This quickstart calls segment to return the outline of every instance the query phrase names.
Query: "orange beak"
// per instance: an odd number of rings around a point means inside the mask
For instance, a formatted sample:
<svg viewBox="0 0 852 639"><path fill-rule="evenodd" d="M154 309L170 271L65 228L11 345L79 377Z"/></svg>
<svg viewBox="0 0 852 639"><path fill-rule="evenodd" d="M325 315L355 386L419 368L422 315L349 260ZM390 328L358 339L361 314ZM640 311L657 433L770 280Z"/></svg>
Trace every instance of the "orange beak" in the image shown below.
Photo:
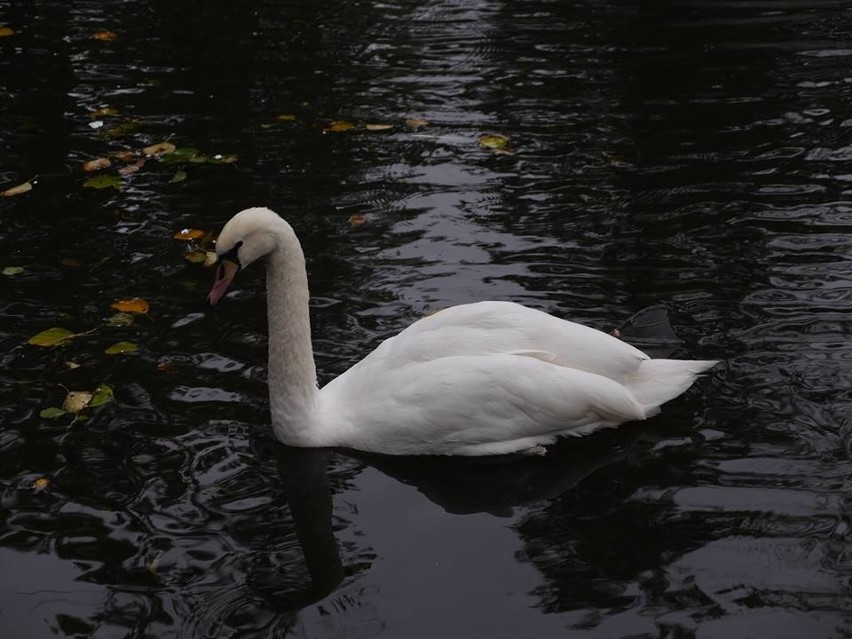
<svg viewBox="0 0 852 639"><path fill-rule="evenodd" d="M207 302L211 306L215 305L225 294L234 278L241 268L238 263L228 259L223 259L220 263L216 271L216 278L207 298Z"/></svg>

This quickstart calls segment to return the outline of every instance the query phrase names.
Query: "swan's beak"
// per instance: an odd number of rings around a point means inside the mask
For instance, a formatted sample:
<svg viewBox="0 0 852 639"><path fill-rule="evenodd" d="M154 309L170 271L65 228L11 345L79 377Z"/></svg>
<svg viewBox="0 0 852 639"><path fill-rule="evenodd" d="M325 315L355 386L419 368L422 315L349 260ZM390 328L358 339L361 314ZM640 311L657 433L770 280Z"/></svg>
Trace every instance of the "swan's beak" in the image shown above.
<svg viewBox="0 0 852 639"><path fill-rule="evenodd" d="M216 278L208 296L207 301L210 306L215 305L227 291L232 281L240 269L239 264L227 258L221 260L216 271Z"/></svg>

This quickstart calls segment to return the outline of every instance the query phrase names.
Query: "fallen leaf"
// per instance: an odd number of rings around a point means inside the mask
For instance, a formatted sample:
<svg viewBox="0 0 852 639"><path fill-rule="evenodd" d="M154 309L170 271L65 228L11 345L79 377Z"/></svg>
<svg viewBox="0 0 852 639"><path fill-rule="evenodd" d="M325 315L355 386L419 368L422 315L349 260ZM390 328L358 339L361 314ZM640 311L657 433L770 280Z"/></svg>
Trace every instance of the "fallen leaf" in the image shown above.
<svg viewBox="0 0 852 639"><path fill-rule="evenodd" d="M15 266L7 266L2 271L3 276L15 276L24 273L25 269L23 267Z"/></svg>
<svg viewBox="0 0 852 639"><path fill-rule="evenodd" d="M288 113L284 113L276 116L276 120L284 122L292 122L297 120L296 115Z"/></svg>
<svg viewBox="0 0 852 639"><path fill-rule="evenodd" d="M202 266L206 268L212 267L214 265L218 262L218 258L217 254L213 251L205 251L206 256Z"/></svg>
<svg viewBox="0 0 852 639"><path fill-rule="evenodd" d="M35 480L33 484L33 488L40 491L48 488L51 483L49 478L45 477L40 477Z"/></svg>
<svg viewBox="0 0 852 639"><path fill-rule="evenodd" d="M146 162L145 158L140 158L133 163L127 165L123 167L118 170L119 175L124 176L132 174L139 171L145 164Z"/></svg>
<svg viewBox="0 0 852 639"><path fill-rule="evenodd" d="M187 173L182 170L177 170L171 179L169 183L178 183L187 180Z"/></svg>
<svg viewBox="0 0 852 639"><path fill-rule="evenodd" d="M111 161L107 158L100 157L93 160L87 161L82 164L83 171L88 172L92 172L101 170L107 168L111 166Z"/></svg>
<svg viewBox="0 0 852 639"><path fill-rule="evenodd" d="M166 374L170 374L178 372L178 368L174 363L166 361L167 362L159 362L156 367L158 372Z"/></svg>
<svg viewBox="0 0 852 639"><path fill-rule="evenodd" d="M380 131L392 129L394 125L388 124L365 124L365 128L370 131Z"/></svg>
<svg viewBox="0 0 852 639"><path fill-rule="evenodd" d="M200 155L200 151L198 149L190 147L178 147L171 152L161 156L161 160L166 163L182 163L189 162Z"/></svg>
<svg viewBox="0 0 852 639"><path fill-rule="evenodd" d="M148 302L144 298L135 297L133 298L125 298L116 300L110 304L111 307L122 312L131 313L137 313L144 314L148 313L150 307Z"/></svg>
<svg viewBox="0 0 852 639"><path fill-rule="evenodd" d="M185 241L195 240L201 238L205 235L204 231L197 229L185 228L173 234L173 239Z"/></svg>
<svg viewBox="0 0 852 639"><path fill-rule="evenodd" d="M232 164L238 162L238 156L233 154L224 155L220 154L217 154L208 160L214 164Z"/></svg>
<svg viewBox="0 0 852 639"><path fill-rule="evenodd" d="M106 319L106 323L110 326L118 327L127 326L131 325L135 321L133 315L124 312L120 312Z"/></svg>
<svg viewBox="0 0 852 639"><path fill-rule="evenodd" d="M92 407L96 407L110 402L114 400L114 394L112 388L105 384L100 384L94 391L89 406Z"/></svg>
<svg viewBox="0 0 852 639"><path fill-rule="evenodd" d="M112 154L112 157L122 162L128 163L136 160L139 155L137 151L129 150L122 150L116 152Z"/></svg>
<svg viewBox="0 0 852 639"><path fill-rule="evenodd" d="M75 369L80 368L81 365L79 363L69 360L62 363L70 370L74 370Z"/></svg>
<svg viewBox="0 0 852 639"><path fill-rule="evenodd" d="M152 574L156 574L159 567L160 561L164 554L162 550L158 550L147 567L148 571L152 573Z"/></svg>
<svg viewBox="0 0 852 639"><path fill-rule="evenodd" d="M88 188L99 189L114 188L120 191L121 187L121 180L120 176L112 174L101 174L89 178L83 182L83 186Z"/></svg>
<svg viewBox="0 0 852 639"><path fill-rule="evenodd" d="M28 344L46 347L51 347L60 344L77 336L77 335L66 329L59 327L54 327L41 332L34 336L28 339Z"/></svg>
<svg viewBox="0 0 852 639"><path fill-rule="evenodd" d="M61 408L64 412L74 414L78 413L88 406L93 397L93 393L86 391L69 391L66 396Z"/></svg>
<svg viewBox="0 0 852 639"><path fill-rule="evenodd" d="M166 141L145 147L142 151L146 155L155 157L171 153L175 151L177 147L170 142Z"/></svg>
<svg viewBox="0 0 852 639"><path fill-rule="evenodd" d="M110 355L120 354L134 352L138 350L138 345L134 343L130 342L119 342L107 348L104 352Z"/></svg>
<svg viewBox="0 0 852 639"><path fill-rule="evenodd" d="M0 196L10 197L22 194L31 191L33 188L32 182L28 181L0 192Z"/></svg>
<svg viewBox="0 0 852 639"><path fill-rule="evenodd" d="M352 214L348 219L348 223L352 226L359 226L365 223L367 220L366 216L362 214Z"/></svg>
<svg viewBox="0 0 852 639"><path fill-rule="evenodd" d="M72 267L78 268L83 266L83 263L79 260L75 258L65 258L59 261L63 266Z"/></svg>
<svg viewBox="0 0 852 639"><path fill-rule="evenodd" d="M479 145L485 148L494 150L505 149L508 147L509 141L508 137L498 134L489 134L481 137L478 141Z"/></svg>
<svg viewBox="0 0 852 639"><path fill-rule="evenodd" d="M196 248L184 254L185 259L191 263L204 263L207 258L206 251L200 248Z"/></svg>
<svg viewBox="0 0 852 639"><path fill-rule="evenodd" d="M331 132L342 132L350 130L355 128L355 125L351 122L343 120L334 121L324 128L324 131Z"/></svg>
<svg viewBox="0 0 852 639"><path fill-rule="evenodd" d="M428 126L430 124L427 120L423 119L415 118L407 118L405 121L405 125L412 128L420 128Z"/></svg>
<svg viewBox="0 0 852 639"><path fill-rule="evenodd" d="M10 27L4 26L0 28L0 37L6 37L14 35L15 32Z"/></svg>
<svg viewBox="0 0 852 639"><path fill-rule="evenodd" d="M49 407L40 411L39 416L44 419L54 419L62 416L66 414L66 412L60 408L56 407Z"/></svg>
<svg viewBox="0 0 852 639"><path fill-rule="evenodd" d="M107 138L115 138L132 133L139 128L139 123L134 121L125 121L105 131L104 134Z"/></svg>
<svg viewBox="0 0 852 639"><path fill-rule="evenodd" d="M104 41L114 41L119 37L115 32L107 30L102 30L96 32L92 34L92 38L97 40Z"/></svg>
<svg viewBox="0 0 852 639"><path fill-rule="evenodd" d="M104 117L110 117L119 115L119 110L114 107L103 107L90 112L89 116L96 119Z"/></svg>

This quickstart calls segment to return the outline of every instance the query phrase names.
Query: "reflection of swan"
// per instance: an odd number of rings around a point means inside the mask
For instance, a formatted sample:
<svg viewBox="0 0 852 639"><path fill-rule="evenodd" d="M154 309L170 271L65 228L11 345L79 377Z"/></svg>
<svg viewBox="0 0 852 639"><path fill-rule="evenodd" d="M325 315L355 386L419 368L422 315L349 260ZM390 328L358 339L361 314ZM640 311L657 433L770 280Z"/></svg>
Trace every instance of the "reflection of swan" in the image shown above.
<svg viewBox="0 0 852 639"><path fill-rule="evenodd" d="M318 392L310 333L307 278L303 253L292 227L267 208L253 208L240 212L225 225L216 246L221 263L208 302L216 304L240 269L260 258L266 258L268 291L270 403L276 437L284 443L299 446L340 446L378 453L481 455L540 451L562 435L584 435L631 420L641 420L658 413L661 404L683 393L700 373L716 362L653 359L613 336L509 302L486 302L456 306L422 319L388 341Z"/></svg>

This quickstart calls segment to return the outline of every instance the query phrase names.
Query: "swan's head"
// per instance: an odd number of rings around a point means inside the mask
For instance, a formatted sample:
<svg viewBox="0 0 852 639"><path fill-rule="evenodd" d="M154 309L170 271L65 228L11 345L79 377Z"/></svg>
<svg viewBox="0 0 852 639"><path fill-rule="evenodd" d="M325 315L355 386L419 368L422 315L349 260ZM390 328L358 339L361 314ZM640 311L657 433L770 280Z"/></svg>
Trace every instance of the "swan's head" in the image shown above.
<svg viewBox="0 0 852 639"><path fill-rule="evenodd" d="M282 226L287 224L277 214L267 208L259 207L246 209L238 213L226 223L216 242L216 253L219 260L214 283L206 300L211 306L216 304L227 291L236 274L251 263L271 253L277 248Z"/></svg>

